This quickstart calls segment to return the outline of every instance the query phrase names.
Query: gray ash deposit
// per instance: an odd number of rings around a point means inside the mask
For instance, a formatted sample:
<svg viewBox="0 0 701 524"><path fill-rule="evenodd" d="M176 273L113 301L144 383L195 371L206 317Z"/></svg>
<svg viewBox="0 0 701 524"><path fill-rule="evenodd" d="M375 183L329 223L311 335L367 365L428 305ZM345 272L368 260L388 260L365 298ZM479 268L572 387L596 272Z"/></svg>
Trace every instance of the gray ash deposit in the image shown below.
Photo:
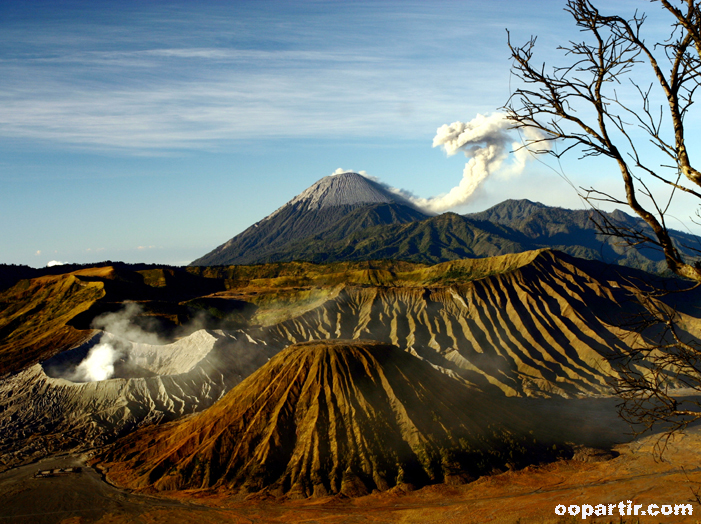
<svg viewBox="0 0 701 524"><path fill-rule="evenodd" d="M81 451L105 444L144 425L168 421L209 407L228 391L279 351L240 332L226 333L220 331L200 330L172 344L156 345L134 343L100 331L88 343L60 354L42 364L36 364L0 382L0 470L59 451ZM100 361L101 369L93 370L93 376L86 375L84 365L102 347L118 348L113 355ZM102 380L99 374L111 366L111 375Z"/></svg>
<svg viewBox="0 0 701 524"><path fill-rule="evenodd" d="M143 378L164 375L177 375L187 373L196 367L213 350L216 343L223 337L223 333L204 330L200 330L171 344L154 344L136 343L109 333L99 333L83 345L61 353L41 364L44 371L50 378L63 378L77 383L92 382L116 378Z"/></svg>

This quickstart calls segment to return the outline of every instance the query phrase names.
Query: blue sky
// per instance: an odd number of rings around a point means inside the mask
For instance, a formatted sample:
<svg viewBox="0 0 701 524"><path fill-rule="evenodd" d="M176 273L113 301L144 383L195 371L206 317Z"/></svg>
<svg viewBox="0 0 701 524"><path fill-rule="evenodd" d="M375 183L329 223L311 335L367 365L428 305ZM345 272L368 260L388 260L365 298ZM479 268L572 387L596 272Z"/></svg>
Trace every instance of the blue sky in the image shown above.
<svg viewBox="0 0 701 524"><path fill-rule="evenodd" d="M50 260L79 263L114 260L185 264L234 236L337 168L361 170L423 198L445 193L460 182L465 156L448 157L431 143L439 126L494 112L507 101L512 85L505 27L518 43L537 33L543 61L554 58L556 44L573 36L573 26L560 0L414 2L298 1L108 2L0 0L0 219L3 223L0 262L43 266ZM508 198L526 198L564 207L583 207L573 189L548 166L532 161L520 176L490 178L468 204L454 210L461 213L479 211ZM562 165L569 179L608 188L614 167L600 161L578 162L576 157ZM620 9L650 8L647 2L620 0Z"/></svg>

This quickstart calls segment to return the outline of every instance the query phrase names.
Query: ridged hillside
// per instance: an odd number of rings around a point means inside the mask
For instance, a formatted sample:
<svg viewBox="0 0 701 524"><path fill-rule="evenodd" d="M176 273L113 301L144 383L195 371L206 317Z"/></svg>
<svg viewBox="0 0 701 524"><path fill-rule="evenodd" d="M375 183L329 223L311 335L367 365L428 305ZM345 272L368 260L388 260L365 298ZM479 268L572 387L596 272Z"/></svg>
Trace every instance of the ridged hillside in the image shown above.
<svg viewBox="0 0 701 524"><path fill-rule="evenodd" d="M596 225L601 219L597 212L589 209L572 210L548 206L525 200L507 200L483 212L466 215L471 220L495 224L506 227L523 237L522 243L530 248L537 247L550 247L581 258L599 260L658 273L666 272L663 253L649 246L639 249L630 248L614 237L601 235ZM641 219L617 210L610 213L604 213L606 219L622 228L645 231L650 235L655 237L648 225ZM671 235L679 249L685 255L692 258L698 257L698 253L692 250L701 248L701 238L691 234L672 230Z"/></svg>
<svg viewBox="0 0 701 524"><path fill-rule="evenodd" d="M386 259L401 260L429 264L465 258L481 258L546 248L559 250L580 258L604 261L656 273L664 272L666 268L661 254L651 249L638 250L621 245L616 239L599 235L593 220L591 211L551 208L538 204L524 205L519 201L503 203L497 213L487 212L464 216L448 213L418 221L373 226L345 234L343 229L310 237L302 241L296 241L269 252L260 262L303 260L319 263ZM695 255L686 246L699 246L699 239L695 236L673 231L673 237L684 254L691 256ZM618 222L630 226L641 227L634 219L618 211L610 216L620 217ZM534 214L524 217L521 212Z"/></svg>
<svg viewBox="0 0 701 524"><path fill-rule="evenodd" d="M404 484L415 486L438 482L464 481L498 466L522 464L531 450L502 426L507 419L511 427L525 428L523 421L505 411L497 400L471 390L396 347L373 342L335 340L297 344L282 351L206 412L178 423L144 429L118 442L101 460L110 480L131 488L164 490L217 488L246 493L268 490L273 494L303 497L336 494L355 496Z"/></svg>
<svg viewBox="0 0 701 524"><path fill-rule="evenodd" d="M650 275L548 251L532 251L516 255L452 261L430 267L402 262L344 262L325 265L302 263L179 269L152 269L133 272L106 267L23 281L0 295L0 351L4 371L15 371L68 349L92 335L91 320L103 312L121 309L123 300L137 300L144 312L132 320L144 329L183 336L199 328L245 330L256 339L269 341L278 350L293 342L322 338L373 338L398 345L448 369L457 370L472 381L493 383L510 394L579 395L606 390L604 378L609 370L605 356L626 346L619 335L625 335L624 318L639 312L628 290L631 281L650 279ZM683 296L692 301L699 293L670 295L676 301ZM699 316L690 309L688 318Z"/></svg>
<svg viewBox="0 0 701 524"><path fill-rule="evenodd" d="M654 278L637 270L573 258L554 251L533 251L515 255L454 261L432 266L393 261L333 263L325 266L299 262L252 266L141 269L137 271L107 267L23 281L3 294L0 324L5 331L0 361L12 366L0 385L0 469L42 456L45 450L86 450L96 443L106 443L140 425L173 419L205 408L290 344L317 339L375 339L420 357L439 371L493 395L521 397L587 397L611 393L607 383L613 370L607 358L627 348L637 333L625 324L641 312L630 294L630 284ZM143 312L127 321L147 331L177 321L178 336L151 347L135 340L118 344L112 379L75 383L70 372L85 359L97 339L73 349L77 340L92 336L91 321L103 311L122 310L124 299L137 300ZM693 337L701 336L698 307L701 291L671 294L664 300L677 302L682 327ZM215 331L194 333L203 325Z"/></svg>
<svg viewBox="0 0 701 524"><path fill-rule="evenodd" d="M636 332L625 330L625 322L641 312L627 287L644 272L580 260L557 252L537 251L486 259L449 262L410 273L418 281L412 286L406 276L403 285L365 286L348 285L295 317L251 333L279 345L313 339L352 338L372 338L396 345L483 387L496 386L509 395L542 396L559 395L567 397L611 392L608 383L612 369L607 358L627 348Z"/></svg>
<svg viewBox="0 0 701 524"><path fill-rule="evenodd" d="M115 347L115 337L100 332L86 344L60 354L42 363L31 366L0 381L0 471L28 460L44 458L48 452L80 452L111 442L141 426L169 421L209 407L232 388L264 364L280 348L272 348L240 332L228 333L200 330L169 345L133 344L121 339L119 347L129 347L127 366L115 361L115 373L103 381L74 376L76 366L93 347L111 341Z"/></svg>
<svg viewBox="0 0 701 524"><path fill-rule="evenodd" d="M85 270L63 275L45 276L30 280L24 280L0 294L0 367L0 376L33 363L62 349L76 345L90 337L91 330L79 330L67 324L76 317L84 312L105 295L104 282L91 280L94 276L106 274L107 270Z"/></svg>

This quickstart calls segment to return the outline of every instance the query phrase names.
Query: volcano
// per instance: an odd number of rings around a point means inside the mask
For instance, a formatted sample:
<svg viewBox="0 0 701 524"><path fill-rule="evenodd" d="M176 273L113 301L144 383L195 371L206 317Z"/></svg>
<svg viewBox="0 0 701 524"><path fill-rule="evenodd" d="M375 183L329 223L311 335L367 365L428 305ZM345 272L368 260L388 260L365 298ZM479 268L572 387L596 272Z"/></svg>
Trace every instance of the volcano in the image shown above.
<svg viewBox="0 0 701 524"><path fill-rule="evenodd" d="M188 489L222 489L244 494L263 491L294 498L335 494L357 496L398 486L418 486L438 482L463 482L499 466L519 464L534 446L532 437L527 445L515 438L502 422L523 428L523 421L500 405L501 397L489 397L434 369L431 365L392 345L362 340L326 340L295 344L283 350L206 412L182 421L146 429L122 439L101 460L110 480L137 489L175 490Z"/></svg>
<svg viewBox="0 0 701 524"><path fill-rule="evenodd" d="M653 273L663 273L667 270L663 253L648 246L633 247L621 244L620 239L601 234L596 224L603 219L592 209L573 210L551 207L527 200L507 200L482 212L460 215L450 212L431 217L405 198L373 180L351 171L323 178L268 216L191 264L197 266L256 264L296 261L327 263L342 261L399 260L425 264L433 264L465 258L481 258L541 249L555 249L576 257L627 266ZM671 230L672 238L682 254L693 260L697 255L693 247L701 245L699 236ZM617 210L612 213L601 212L606 219L622 228L644 231L649 227L642 221Z"/></svg>
<svg viewBox="0 0 701 524"><path fill-rule="evenodd" d="M280 253L286 254L294 244L314 237L316 242L321 238L332 238L343 237L372 226L407 223L425 219L429 216L401 196L391 192L380 184L357 173L347 172L323 178L268 216L207 254L190 264L194 266L226 265L263 263L280 260Z"/></svg>

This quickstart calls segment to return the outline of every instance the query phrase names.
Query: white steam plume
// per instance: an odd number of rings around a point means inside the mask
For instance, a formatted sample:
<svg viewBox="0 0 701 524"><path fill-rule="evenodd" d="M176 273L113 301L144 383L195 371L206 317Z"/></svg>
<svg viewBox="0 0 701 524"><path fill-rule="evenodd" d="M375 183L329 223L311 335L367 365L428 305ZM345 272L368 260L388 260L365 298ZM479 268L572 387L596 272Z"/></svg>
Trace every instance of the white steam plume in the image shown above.
<svg viewBox="0 0 701 524"><path fill-rule="evenodd" d="M479 186L491 175L498 172L502 176L508 177L520 174L523 170L530 154L521 142L513 142L508 130L511 125L504 114L496 113L490 115L478 115L468 123L457 122L439 127L433 141L433 147L442 147L449 157L461 151L470 158L463 171L463 177L459 184L446 194L429 198L407 197L413 204L427 211L439 213L468 202ZM525 130L528 139L540 139L533 130ZM511 163L504 165L509 156L509 150L513 150Z"/></svg>
<svg viewBox="0 0 701 524"><path fill-rule="evenodd" d="M133 320L144 312L138 304L131 302L125 302L122 309L116 312L103 314L95 318L91 324L93 328L98 328L131 342L155 345L165 344L157 334L146 332L137 324Z"/></svg>
<svg viewBox="0 0 701 524"><path fill-rule="evenodd" d="M125 302L123 309L116 312L103 314L95 318L91 324L93 328L101 329L105 332L97 345L90 349L88 354L68 377L71 381L86 382L106 380L112 378L115 372L115 364L119 360L129 356L129 350L131 346L128 342L155 345L165 344L158 335L146 332L134 322L135 318L144 312L138 304L131 302Z"/></svg>
<svg viewBox="0 0 701 524"><path fill-rule="evenodd" d="M76 368L72 378L73 381L82 382L88 382L106 380L112 377L114 373L114 363L120 358L120 354L110 343L100 343L92 348L87 355Z"/></svg>

